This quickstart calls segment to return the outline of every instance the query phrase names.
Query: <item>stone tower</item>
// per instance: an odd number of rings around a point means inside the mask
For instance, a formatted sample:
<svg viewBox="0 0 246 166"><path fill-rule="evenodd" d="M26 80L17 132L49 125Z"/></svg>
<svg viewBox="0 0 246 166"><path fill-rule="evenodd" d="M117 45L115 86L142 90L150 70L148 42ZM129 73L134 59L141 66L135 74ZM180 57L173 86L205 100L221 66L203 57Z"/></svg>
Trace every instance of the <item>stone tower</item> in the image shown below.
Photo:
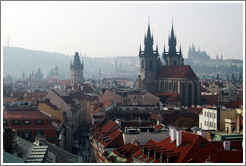
<svg viewBox="0 0 246 166"><path fill-rule="evenodd" d="M157 84L156 80L157 78L158 73L158 69L160 65L159 53L158 52L158 48L156 45L156 49L154 52L153 47L153 35L151 35L150 24L148 23L147 35L145 35L144 44L144 51L141 50L141 45L139 50L140 64L140 71L139 80L138 84L139 88L147 89L150 92L154 92L156 88Z"/></svg>
<svg viewBox="0 0 246 166"><path fill-rule="evenodd" d="M82 62L81 64L80 58L78 52L75 52L74 60L72 64L70 61L70 67L71 75L72 85L76 84L80 82L81 83L83 83L83 73L84 65L82 60Z"/></svg>
<svg viewBox="0 0 246 166"><path fill-rule="evenodd" d="M169 48L168 52L165 51L165 47L164 45L163 59L165 60L165 64L168 66L173 65L183 65L183 59L182 54L181 47L180 45L180 50L178 51L176 51L176 36L174 35L173 24L172 27L171 32L171 36L169 36L169 38L168 42Z"/></svg>

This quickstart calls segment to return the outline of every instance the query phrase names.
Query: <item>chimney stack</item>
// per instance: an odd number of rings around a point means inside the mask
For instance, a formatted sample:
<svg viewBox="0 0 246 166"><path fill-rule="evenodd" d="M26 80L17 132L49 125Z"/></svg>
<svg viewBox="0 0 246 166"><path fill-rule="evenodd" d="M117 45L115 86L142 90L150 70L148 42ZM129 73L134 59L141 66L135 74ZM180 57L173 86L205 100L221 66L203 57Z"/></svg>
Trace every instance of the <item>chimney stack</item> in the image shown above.
<svg viewBox="0 0 246 166"><path fill-rule="evenodd" d="M240 114L236 114L236 132L239 133L240 133L240 126L241 122L240 124L241 120L241 115Z"/></svg>
<svg viewBox="0 0 246 166"><path fill-rule="evenodd" d="M179 147L182 143L182 132L179 130L177 130L176 133L176 146Z"/></svg>
<svg viewBox="0 0 246 166"><path fill-rule="evenodd" d="M171 136L171 140L173 143L176 139L176 132L177 130L175 128L171 127L169 129L169 135Z"/></svg>

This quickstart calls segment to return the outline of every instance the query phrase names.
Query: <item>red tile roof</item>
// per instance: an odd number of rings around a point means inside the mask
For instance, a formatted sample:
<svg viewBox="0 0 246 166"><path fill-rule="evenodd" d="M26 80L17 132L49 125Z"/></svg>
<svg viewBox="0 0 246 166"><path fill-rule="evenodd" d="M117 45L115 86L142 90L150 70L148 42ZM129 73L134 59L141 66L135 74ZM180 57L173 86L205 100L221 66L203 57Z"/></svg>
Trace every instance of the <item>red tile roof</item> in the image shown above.
<svg viewBox="0 0 246 166"><path fill-rule="evenodd" d="M16 119L50 119L50 117L39 111L3 111L3 118Z"/></svg>
<svg viewBox="0 0 246 166"><path fill-rule="evenodd" d="M213 161L216 162L222 162L223 158L227 157L228 158L226 162L234 161L239 162L241 162L243 157L243 152L244 151L240 150L234 153L235 158L233 159L229 159L230 157L230 153L233 151L226 151L211 143L203 137L199 135L193 133L185 132L187 131L182 131L182 143L178 148L176 145L176 141L172 142L170 141L170 137L161 141L157 143L146 145L142 148L137 151L133 156L134 158L143 159L144 159L144 162L148 161L153 162L157 162L156 160L160 158L155 158L157 159L155 160L150 160L153 158L153 154L148 157L147 158L147 154L143 155L143 148L151 151L154 152L161 154L166 155L169 157L171 162L176 163L183 163L192 162L201 163L207 160L209 155L213 157ZM164 159L163 163L168 161ZM218 145L221 146L221 143ZM225 156L220 156L220 155L224 155Z"/></svg>
<svg viewBox="0 0 246 166"><path fill-rule="evenodd" d="M161 124L157 125L154 126L155 130L159 130L165 126Z"/></svg>
<svg viewBox="0 0 246 166"><path fill-rule="evenodd" d="M72 85L72 81L70 80L63 80L59 83L62 85L71 86Z"/></svg>
<svg viewBox="0 0 246 166"><path fill-rule="evenodd" d="M237 101L233 101L229 104L225 104L225 107L234 109L237 108L239 108L242 104L243 106L243 101L241 100L235 100Z"/></svg>
<svg viewBox="0 0 246 166"><path fill-rule="evenodd" d="M98 141L105 135L111 131L117 128L118 128L118 127L115 122L114 122L111 120L109 120L106 124L101 127L97 128L94 132L94 135L97 141Z"/></svg>
<svg viewBox="0 0 246 166"><path fill-rule="evenodd" d="M159 77L162 78L185 78L194 79L198 79L190 66L191 65L186 65L180 66L176 65L178 66L162 66L159 70Z"/></svg>
<svg viewBox="0 0 246 166"><path fill-rule="evenodd" d="M202 95L201 98L202 96L202 100L207 102L208 104L213 105L218 105L218 95Z"/></svg>
<svg viewBox="0 0 246 166"><path fill-rule="evenodd" d="M108 101L104 102L104 103L102 107L105 108L113 103L109 102L111 101Z"/></svg>
<svg viewBox="0 0 246 166"><path fill-rule="evenodd" d="M122 134L121 130L118 129L120 128L117 128L108 133L104 135L105 136L101 138L100 141L104 146L104 148L120 147L120 146L124 145Z"/></svg>
<svg viewBox="0 0 246 166"><path fill-rule="evenodd" d="M131 158L133 154L137 152L137 151L142 147L138 145L134 145L130 143L127 144L122 146L114 150L113 152L120 157L125 158L128 160L125 162L129 162L132 161L132 158Z"/></svg>
<svg viewBox="0 0 246 166"><path fill-rule="evenodd" d="M157 92L156 95L161 98L162 97L166 98L164 100L168 102L175 102L180 101L180 97L178 93L163 92Z"/></svg>

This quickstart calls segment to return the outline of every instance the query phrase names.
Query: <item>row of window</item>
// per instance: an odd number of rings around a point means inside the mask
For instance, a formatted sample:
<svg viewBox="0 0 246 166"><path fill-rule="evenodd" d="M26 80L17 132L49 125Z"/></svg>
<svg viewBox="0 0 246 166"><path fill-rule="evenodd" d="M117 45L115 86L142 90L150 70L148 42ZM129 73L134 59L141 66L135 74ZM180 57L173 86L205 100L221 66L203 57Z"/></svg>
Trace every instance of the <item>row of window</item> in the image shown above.
<svg viewBox="0 0 246 166"><path fill-rule="evenodd" d="M22 131L22 138L26 139L30 139L32 136L32 131L28 130L24 130L26 131ZM37 130L35 131L34 132L34 136L38 135L42 135L45 133L41 130ZM17 132L18 137L19 136L19 132Z"/></svg>
<svg viewBox="0 0 246 166"><path fill-rule="evenodd" d="M207 117L214 118L215 119L216 118L216 114L211 112L204 112L204 116Z"/></svg>
<svg viewBox="0 0 246 166"><path fill-rule="evenodd" d="M21 120L12 120L12 123L13 125L17 125L21 124L20 121ZM23 124L26 125L32 124L30 123L33 121L30 120L23 120ZM35 120L35 124L41 124L44 122L41 120ZM7 125L8 123L8 122L5 118L3 121L3 124Z"/></svg>
<svg viewBox="0 0 246 166"><path fill-rule="evenodd" d="M204 121L204 125L210 127L216 128L216 123L211 122L207 121Z"/></svg>

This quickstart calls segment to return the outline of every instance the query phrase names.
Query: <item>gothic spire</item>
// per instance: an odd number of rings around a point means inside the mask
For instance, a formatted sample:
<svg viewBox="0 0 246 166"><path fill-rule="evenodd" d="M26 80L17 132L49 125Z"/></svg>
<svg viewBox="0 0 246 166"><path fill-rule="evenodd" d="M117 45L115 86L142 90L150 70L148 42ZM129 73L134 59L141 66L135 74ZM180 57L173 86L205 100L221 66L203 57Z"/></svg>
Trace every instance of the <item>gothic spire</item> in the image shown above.
<svg viewBox="0 0 246 166"><path fill-rule="evenodd" d="M169 49L169 55L171 56L176 55L176 38L174 34L174 31L173 24L172 22L171 35L170 37L169 35L169 43L168 41Z"/></svg>
<svg viewBox="0 0 246 166"><path fill-rule="evenodd" d="M144 51L146 54L150 54L153 53L153 35L151 35L150 24L149 20L148 22L147 35L145 35L145 43L144 41L145 46Z"/></svg>
<svg viewBox="0 0 246 166"><path fill-rule="evenodd" d="M140 56L141 53L141 45L140 43L139 54Z"/></svg>

